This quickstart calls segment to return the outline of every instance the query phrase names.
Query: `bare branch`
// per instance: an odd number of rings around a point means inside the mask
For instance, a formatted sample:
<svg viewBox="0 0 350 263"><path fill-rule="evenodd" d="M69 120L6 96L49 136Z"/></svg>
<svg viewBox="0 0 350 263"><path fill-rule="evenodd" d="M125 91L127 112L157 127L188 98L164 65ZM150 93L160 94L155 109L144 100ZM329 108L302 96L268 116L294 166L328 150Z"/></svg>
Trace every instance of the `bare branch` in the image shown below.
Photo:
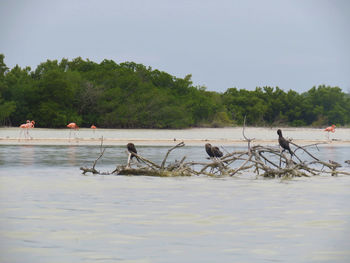
<svg viewBox="0 0 350 263"><path fill-rule="evenodd" d="M295 162L289 155L282 152L277 147L256 145L250 145L252 140L246 136L244 131L245 127L244 124L243 131L244 140L248 142L248 150L244 151L237 151L227 154L221 158L210 158L210 162L197 162L193 161L185 162L186 156L184 156L178 161L170 162L167 166L166 164L169 154L176 149L186 145L182 142L170 148L165 155L160 165L153 162L138 154L127 152L128 158L126 165L119 165L113 172L100 172L96 170L96 164L101 159L105 152L103 148L103 137L101 138L100 153L91 168L81 167L82 173L126 175L170 176L191 176L195 175L216 176L233 176L242 171L255 174L259 176L278 178L304 177L322 175L350 175L350 172L340 171L341 164L331 160L327 161L323 161L309 153L305 148L318 145L317 144L302 146L292 143L292 144L297 147L296 151L300 149L307 153L313 159L310 161L301 161L298 157L299 163ZM137 168L133 168L131 159L134 155L142 163L137 163ZM280 164L277 163L280 159Z"/></svg>
<svg viewBox="0 0 350 263"><path fill-rule="evenodd" d="M250 145L251 141L252 141L256 138L251 139L245 136L245 132L246 118L246 114L244 117L244 123L242 133L244 138L248 143L248 149L250 152Z"/></svg>
<svg viewBox="0 0 350 263"><path fill-rule="evenodd" d="M170 154L171 151L177 148L185 146L184 142L181 142L179 143L173 147L168 150L167 153L164 158L161 164L161 167L159 168L164 169L164 166L169 154Z"/></svg>

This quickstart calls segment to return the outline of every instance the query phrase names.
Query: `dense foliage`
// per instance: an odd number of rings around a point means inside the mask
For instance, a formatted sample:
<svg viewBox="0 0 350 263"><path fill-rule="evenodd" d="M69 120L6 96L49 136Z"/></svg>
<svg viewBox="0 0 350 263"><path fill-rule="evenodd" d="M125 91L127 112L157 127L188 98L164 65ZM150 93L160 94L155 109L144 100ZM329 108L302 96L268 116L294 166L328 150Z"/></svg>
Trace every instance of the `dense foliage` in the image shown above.
<svg viewBox="0 0 350 263"><path fill-rule="evenodd" d="M118 64L111 60L104 60L100 64L79 57L71 61L64 59L60 61L49 60L39 65L33 72L29 67L23 68L16 66L9 70L4 62L4 55L0 54L0 125L8 125L17 126L28 119L36 121L36 127L63 127L70 122L74 122L83 127L89 127L92 123L99 127L114 128L181 128L199 126L216 127L242 124L245 114L250 125L283 125L300 126L313 125L318 126L333 123L340 125L350 124L350 97L337 87L320 86L314 87L307 92L300 94L291 90L286 92L278 88L267 87L257 88L253 91L230 88L224 93L220 93L207 91L205 87L193 87L190 74L181 79L164 72L131 62Z"/></svg>

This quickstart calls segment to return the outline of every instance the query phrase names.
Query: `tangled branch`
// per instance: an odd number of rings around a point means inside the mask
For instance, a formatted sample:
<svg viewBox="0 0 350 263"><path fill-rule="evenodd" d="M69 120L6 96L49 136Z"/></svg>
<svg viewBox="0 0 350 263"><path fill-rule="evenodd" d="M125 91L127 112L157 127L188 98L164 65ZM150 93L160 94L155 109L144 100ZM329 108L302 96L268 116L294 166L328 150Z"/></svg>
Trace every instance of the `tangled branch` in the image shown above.
<svg viewBox="0 0 350 263"><path fill-rule="evenodd" d="M342 166L333 161L323 161L311 154L308 148L313 147L317 147L317 144L301 146L291 142L296 148L294 152L299 151L303 151L307 155L309 160L302 160L293 153L293 157L277 148L279 147L255 145L251 145L252 140L245 135L245 124L242 131L245 142L247 142L247 151L237 151L231 152L220 158L210 158L209 161L197 162L191 161L185 162L187 156L183 156L180 161L167 162L168 158L172 151L185 146L184 142L179 143L168 150L160 164L151 161L139 154L133 153L137 160L142 161L134 164L131 159L131 153L128 152L128 160L126 165L117 165L115 169L111 172L101 172L96 170L97 161L101 159L106 150L102 148L103 140L101 137L100 153L94 162L91 168L85 167L80 167L84 174L88 173L97 174L132 175L161 176L191 176L195 175L216 176L234 176L242 172L265 177L307 177L321 175L350 175L350 172L338 170ZM296 156L296 160L292 159Z"/></svg>

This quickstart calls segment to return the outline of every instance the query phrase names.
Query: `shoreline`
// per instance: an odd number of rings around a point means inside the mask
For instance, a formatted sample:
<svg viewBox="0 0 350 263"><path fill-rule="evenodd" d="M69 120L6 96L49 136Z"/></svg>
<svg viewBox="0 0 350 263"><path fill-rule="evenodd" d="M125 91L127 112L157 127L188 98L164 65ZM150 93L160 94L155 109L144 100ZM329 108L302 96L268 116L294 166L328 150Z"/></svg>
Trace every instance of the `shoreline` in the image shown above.
<svg viewBox="0 0 350 263"><path fill-rule="evenodd" d="M232 145L239 146L243 146L247 145L247 142L242 140L205 140L201 139L181 140L151 139L138 139L103 139L103 146L125 146L127 143L132 142L135 144L145 146L173 146L181 142L184 142L186 146L202 146L208 142L212 144L226 146ZM101 139L88 139L82 138L76 139L46 138L36 138L24 140L25 139L18 140L18 138L8 139L0 138L0 145L26 145L49 146L101 146ZM346 146L350 146L350 141L336 140L329 140L331 141L323 140L293 140L292 142L297 144L301 146L313 144L326 145ZM254 140L250 143L253 145L278 145L277 139L275 140Z"/></svg>
<svg viewBox="0 0 350 263"><path fill-rule="evenodd" d="M212 128L197 128L177 130L135 129L100 129L92 130L88 128L83 128L76 131L68 129L55 129L35 128L28 130L29 134L32 139L24 139L23 130L15 127L9 128L0 128L0 145L64 145L99 146L103 136L103 146L123 146L130 142L140 145L151 146L155 145L160 146L173 146L182 141L189 146L201 146L208 142L217 145L240 145L244 146L248 144L244 139L242 127ZM335 133L327 133L323 129L309 128L282 128L284 138L286 138L299 145L320 144L329 145L346 146L350 146L350 128L337 128ZM252 140L253 145L278 145L278 137L276 132L277 128L249 127L245 127L245 135Z"/></svg>

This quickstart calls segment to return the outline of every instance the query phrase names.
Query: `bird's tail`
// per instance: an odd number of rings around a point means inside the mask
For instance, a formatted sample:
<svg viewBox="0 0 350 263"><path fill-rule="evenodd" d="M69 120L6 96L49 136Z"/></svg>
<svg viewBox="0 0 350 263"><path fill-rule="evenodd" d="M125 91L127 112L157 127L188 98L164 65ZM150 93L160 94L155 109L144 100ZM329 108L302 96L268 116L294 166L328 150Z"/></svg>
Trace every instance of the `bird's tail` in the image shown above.
<svg viewBox="0 0 350 263"><path fill-rule="evenodd" d="M295 157L296 158L297 158L300 163L302 163L301 159L293 152L290 150L289 151L291 155L291 159L294 155Z"/></svg>
<svg viewBox="0 0 350 263"><path fill-rule="evenodd" d="M139 163L141 162L140 158L133 154L131 154L131 160L132 158L133 160L134 156Z"/></svg>
<svg viewBox="0 0 350 263"><path fill-rule="evenodd" d="M290 153L292 157L294 154L290 148L289 150L289 154Z"/></svg>

